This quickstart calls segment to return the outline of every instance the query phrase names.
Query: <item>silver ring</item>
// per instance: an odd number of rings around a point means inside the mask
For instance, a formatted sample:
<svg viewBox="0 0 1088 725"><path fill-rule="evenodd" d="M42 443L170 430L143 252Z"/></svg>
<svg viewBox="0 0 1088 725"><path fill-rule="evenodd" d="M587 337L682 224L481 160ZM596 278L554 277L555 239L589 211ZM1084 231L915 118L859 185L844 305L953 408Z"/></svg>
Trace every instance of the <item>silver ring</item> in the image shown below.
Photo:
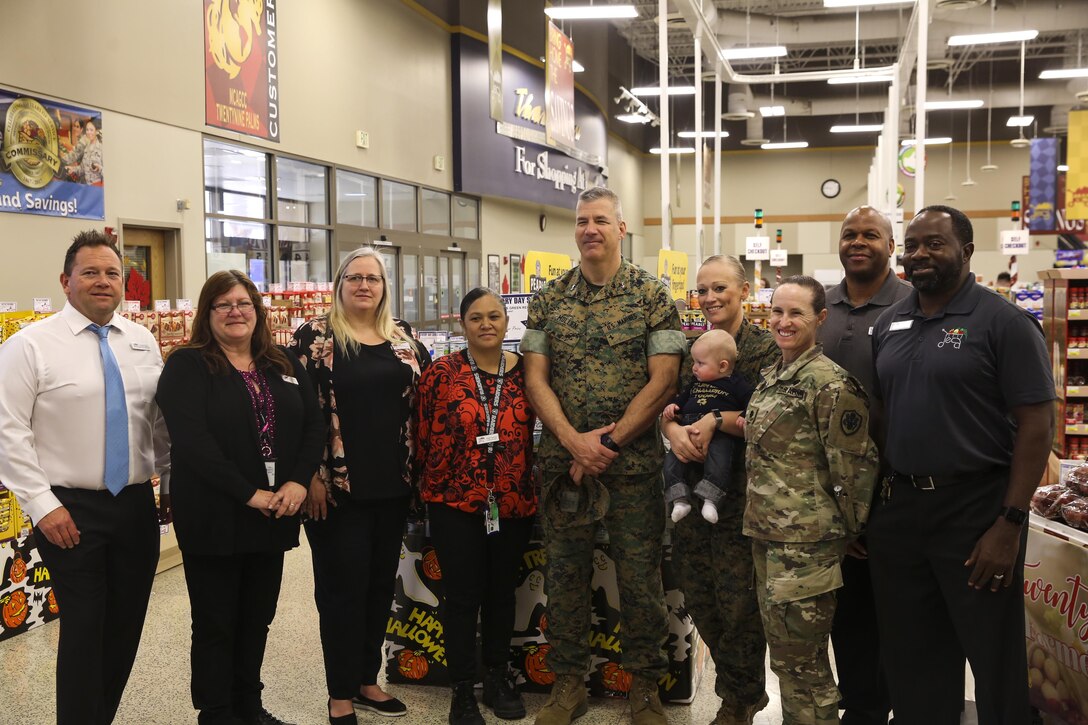
<svg viewBox="0 0 1088 725"><path fill-rule="evenodd" d="M297 505L293 503L291 503L290 505L289 503L289 508L293 508Z"/></svg>
<svg viewBox="0 0 1088 725"><path fill-rule="evenodd" d="M1001 573L1003 574L997 574L993 575L993 579L1000 580L1004 579L1005 575L1005 574Z"/></svg>

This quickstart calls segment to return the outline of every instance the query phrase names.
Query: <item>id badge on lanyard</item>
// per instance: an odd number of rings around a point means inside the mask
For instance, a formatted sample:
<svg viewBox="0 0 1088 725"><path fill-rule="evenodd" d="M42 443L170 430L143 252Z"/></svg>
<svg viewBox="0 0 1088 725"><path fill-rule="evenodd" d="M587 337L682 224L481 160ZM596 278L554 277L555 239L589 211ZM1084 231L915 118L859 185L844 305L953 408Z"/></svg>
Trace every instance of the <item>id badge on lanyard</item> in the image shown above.
<svg viewBox="0 0 1088 725"><path fill-rule="evenodd" d="M265 460L264 464L267 482L269 489L274 489L276 485L276 460Z"/></svg>
<svg viewBox="0 0 1088 725"><path fill-rule="evenodd" d="M475 438L477 446L485 446L491 469L488 476L488 485L492 484L491 478L494 474L494 463L493 458L500 439L497 430L498 415L505 370L505 354L501 354L499 364L494 398L489 406L485 389L476 363L470 352L465 350L474 377L480 401L484 406L486 425L486 433ZM485 531L488 535L499 532L500 528L499 508L493 490L489 487L486 507L484 511Z"/></svg>

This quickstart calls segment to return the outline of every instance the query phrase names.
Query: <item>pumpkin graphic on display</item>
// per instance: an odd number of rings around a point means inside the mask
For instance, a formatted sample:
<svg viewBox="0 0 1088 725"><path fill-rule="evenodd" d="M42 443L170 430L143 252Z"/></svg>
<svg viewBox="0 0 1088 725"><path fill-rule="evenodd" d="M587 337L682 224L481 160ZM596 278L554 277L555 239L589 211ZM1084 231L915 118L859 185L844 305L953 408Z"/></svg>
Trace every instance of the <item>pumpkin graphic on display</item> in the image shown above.
<svg viewBox="0 0 1088 725"><path fill-rule="evenodd" d="M555 673L551 671L547 663L547 655L552 646L548 644L532 645L525 648L526 653L524 667L525 674L533 683L544 685L552 684L555 680Z"/></svg>
<svg viewBox="0 0 1088 725"><path fill-rule="evenodd" d="M441 580L442 574L436 550L432 547L424 547L422 557L423 573L429 578L433 580Z"/></svg>
<svg viewBox="0 0 1088 725"><path fill-rule="evenodd" d="M50 614L59 614L59 607L56 600L55 595L52 589L49 589L47 596L47 604L48 610Z"/></svg>
<svg viewBox="0 0 1088 725"><path fill-rule="evenodd" d="M548 625L548 619L546 614L542 614L539 621L539 631L543 632L547 631Z"/></svg>
<svg viewBox="0 0 1088 725"><path fill-rule="evenodd" d="M19 552L15 552L13 559L11 563L9 573L10 581L14 584L18 584L25 578L27 571L26 563Z"/></svg>
<svg viewBox="0 0 1088 725"><path fill-rule="evenodd" d="M612 662L608 662L602 668L602 682L607 689L620 692L628 692L631 686L632 676L630 673L623 669L622 665Z"/></svg>
<svg viewBox="0 0 1088 725"><path fill-rule="evenodd" d="M426 676L429 670L429 664L423 651L412 651L405 649L400 652L397 659L400 673L405 677L409 679L421 679Z"/></svg>
<svg viewBox="0 0 1088 725"><path fill-rule="evenodd" d="M5 626L10 629L14 629L22 625L26 618L28 613L27 601L25 593L20 590L15 590L3 604L1 615Z"/></svg>

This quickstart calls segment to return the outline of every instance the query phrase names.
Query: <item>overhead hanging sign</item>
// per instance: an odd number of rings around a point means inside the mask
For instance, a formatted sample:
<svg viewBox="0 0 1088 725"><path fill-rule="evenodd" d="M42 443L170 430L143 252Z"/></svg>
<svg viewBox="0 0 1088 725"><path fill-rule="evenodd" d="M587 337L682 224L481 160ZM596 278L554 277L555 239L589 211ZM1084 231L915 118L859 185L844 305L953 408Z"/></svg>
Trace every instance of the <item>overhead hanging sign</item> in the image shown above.
<svg viewBox="0 0 1088 725"><path fill-rule="evenodd" d="M771 266L776 267L783 267L787 266L788 258L788 254L786 249L778 248L770 249L769 257Z"/></svg>
<svg viewBox="0 0 1088 725"><path fill-rule="evenodd" d="M674 300L687 299L688 256L685 252L660 249L658 255L657 275L660 280L669 290L670 294Z"/></svg>
<svg viewBox="0 0 1088 725"><path fill-rule="evenodd" d="M1028 211L1025 215L1026 225L1031 231L1041 231L1054 228L1053 216L1057 205L1057 190L1058 138L1037 138L1031 140L1030 159L1030 187L1028 204L1023 207Z"/></svg>
<svg viewBox="0 0 1088 725"><path fill-rule="evenodd" d="M1067 159L1069 169L1066 174L1065 207L1068 220L1088 220L1088 111L1081 110L1069 112L1069 125Z"/></svg>
<svg viewBox="0 0 1088 725"><path fill-rule="evenodd" d="M278 142L280 138L279 61L278 57L279 41L277 19L277 0L204 0L203 11L205 34L205 83L206 125Z"/></svg>
<svg viewBox="0 0 1088 725"><path fill-rule="evenodd" d="M0 88L0 211L5 212L104 220L104 158L101 112L28 96Z"/></svg>
<svg viewBox="0 0 1088 725"><path fill-rule="evenodd" d="M746 238L746 251L745 258L750 261L765 261L770 259L769 237L751 236Z"/></svg>
<svg viewBox="0 0 1088 725"><path fill-rule="evenodd" d="M1070 219L1067 214L1065 205L1067 181L1067 174L1058 174L1056 180L1055 207L1051 209L1044 204L1040 204L1034 209L1030 206L1031 194L1031 176L1022 176L1021 208L1026 210L1024 214L1024 222L1030 229L1033 234L1063 234L1079 236L1082 240L1088 239L1085 227L1085 220Z"/></svg>
<svg viewBox="0 0 1088 725"><path fill-rule="evenodd" d="M1007 230L1001 232L1001 250L1004 255L1020 255L1029 253L1029 234L1027 230Z"/></svg>
<svg viewBox="0 0 1088 725"><path fill-rule="evenodd" d="M575 147L574 77L573 64L574 57L573 44L552 22L548 21L547 28L545 104L546 108L546 120L545 127L547 144L554 146L560 145L570 147Z"/></svg>

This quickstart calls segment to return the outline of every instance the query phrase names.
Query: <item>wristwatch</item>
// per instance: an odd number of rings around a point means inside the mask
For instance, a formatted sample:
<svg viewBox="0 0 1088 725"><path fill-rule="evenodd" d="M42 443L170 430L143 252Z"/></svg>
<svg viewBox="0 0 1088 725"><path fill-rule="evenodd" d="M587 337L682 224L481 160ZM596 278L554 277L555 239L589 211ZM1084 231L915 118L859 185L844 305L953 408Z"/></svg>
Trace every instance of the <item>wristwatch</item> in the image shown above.
<svg viewBox="0 0 1088 725"><path fill-rule="evenodd" d="M600 437L601 445L617 453L621 452L619 445L611 438L610 434L605 434Z"/></svg>
<svg viewBox="0 0 1088 725"><path fill-rule="evenodd" d="M721 411L717 409L713 409L710 413L714 416L715 422L715 429L720 431L723 420L723 417Z"/></svg>
<svg viewBox="0 0 1088 725"><path fill-rule="evenodd" d="M1023 525L1026 520L1028 515L1026 511L1015 507L1005 506L1000 511L1000 515L1005 519L1011 523L1018 526Z"/></svg>

